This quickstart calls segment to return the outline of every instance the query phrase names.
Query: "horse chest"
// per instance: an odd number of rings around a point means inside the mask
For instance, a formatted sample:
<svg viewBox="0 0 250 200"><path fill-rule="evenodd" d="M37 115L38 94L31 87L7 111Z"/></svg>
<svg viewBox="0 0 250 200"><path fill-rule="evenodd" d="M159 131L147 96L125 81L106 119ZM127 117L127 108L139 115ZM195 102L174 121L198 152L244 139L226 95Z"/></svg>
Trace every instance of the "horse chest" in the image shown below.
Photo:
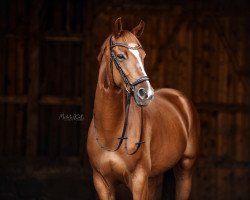
<svg viewBox="0 0 250 200"><path fill-rule="evenodd" d="M126 174L133 171L135 169L136 165L132 158L128 159L125 158L117 152L105 152L104 155L100 156L99 167L102 168L102 172L107 175L112 174L112 176L114 176L119 179L124 177L123 176Z"/></svg>

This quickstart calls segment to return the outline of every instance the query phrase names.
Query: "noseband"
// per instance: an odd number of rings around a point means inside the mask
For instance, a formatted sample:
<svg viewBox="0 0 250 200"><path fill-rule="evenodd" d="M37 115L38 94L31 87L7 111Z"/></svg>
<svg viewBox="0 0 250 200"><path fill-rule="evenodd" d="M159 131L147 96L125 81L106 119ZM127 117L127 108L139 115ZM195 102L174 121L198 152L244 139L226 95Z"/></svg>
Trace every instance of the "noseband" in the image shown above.
<svg viewBox="0 0 250 200"><path fill-rule="evenodd" d="M139 45L135 47L132 47L126 44L120 43L113 43L112 40L112 35L110 38L110 67L112 75L113 80L114 82L113 71L113 67L112 63L114 62L114 63L122 78L127 87L129 87L129 90L127 90L125 112L125 119L122 132L121 137L118 138L119 142L116 148L115 149L111 149L106 146L102 145L99 141L99 139L97 135L96 136L96 140L99 146L107 151L114 152L118 150L121 146L124 140L126 141L125 144L125 148L126 152L128 155L132 155L136 153L144 142L143 140L142 142L143 128L143 108L144 107L140 106L141 112L141 120L140 135L139 142L135 143L136 147L134 151L131 153L128 152L127 143L128 138L127 133L128 118L129 112L131 95L133 95L135 86L150 79L146 76L143 76L131 83L128 78L126 74L124 72L113 50L114 47L119 46L134 50L137 50L143 48ZM94 122L95 131L96 127Z"/></svg>

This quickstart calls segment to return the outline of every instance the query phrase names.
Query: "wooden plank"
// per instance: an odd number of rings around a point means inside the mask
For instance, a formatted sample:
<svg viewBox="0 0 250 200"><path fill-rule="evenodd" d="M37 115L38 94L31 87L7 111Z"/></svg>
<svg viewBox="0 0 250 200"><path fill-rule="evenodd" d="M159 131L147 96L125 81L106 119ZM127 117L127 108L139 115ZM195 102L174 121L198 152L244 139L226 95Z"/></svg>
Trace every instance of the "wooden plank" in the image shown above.
<svg viewBox="0 0 250 200"><path fill-rule="evenodd" d="M193 64L193 53L192 49L194 48L193 43L193 33L191 28L189 25L188 20L187 23L185 25L185 29L186 33L184 37L185 37L185 41L187 50L186 61L186 81L185 94L192 100L193 100L192 91L193 78L196 78L194 77L193 76L193 70L195 70L193 67L192 62Z"/></svg>
<svg viewBox="0 0 250 200"><path fill-rule="evenodd" d="M250 142L249 132L250 128L250 115L248 112L247 114L243 113L238 113L236 117L238 132L237 130L236 140L235 138L236 151L235 160L240 161L246 161L250 160L249 146Z"/></svg>
<svg viewBox="0 0 250 200"><path fill-rule="evenodd" d="M83 122L79 119L75 118L74 120L74 116L79 116L81 115L80 111L80 107L68 107L63 106L65 107L61 107L61 114L63 114L66 116L72 116L72 120L67 121L67 120L60 119L59 122L61 127L60 138L60 155L65 156L74 155L78 155L79 151L79 142L80 144L79 138L80 124L81 126ZM71 134L68 133L70 132Z"/></svg>
<svg viewBox="0 0 250 200"><path fill-rule="evenodd" d="M70 32L71 30L71 14L72 6L72 2L68 1L66 1L66 13L65 26L66 32Z"/></svg>
<svg viewBox="0 0 250 200"><path fill-rule="evenodd" d="M58 67L61 67L61 77L57 81L61 82L61 94L65 96L73 96L73 92L72 88L73 86L72 82L73 82L75 78L73 73L74 69L71 67L67 67L72 64L76 67L72 61L71 56L75 53L72 47L72 43L67 43L62 46L61 50L58 51L59 57L61 53L64 54L68 54L68 56L64 56ZM72 124L75 124L75 121L67 121L62 120L58 121L58 126L60 126L60 132L58 140L58 150L60 155L68 155L73 154L73 149L71 145L73 141L73 137L76 132L75 127L72 126ZM58 108L58 111L60 108L60 114L63 113L66 115L72 115L76 112L74 112L74 108L70 107L66 107L62 106L62 107ZM72 132L73 133L69 135L68 132Z"/></svg>
<svg viewBox="0 0 250 200"><path fill-rule="evenodd" d="M6 39L26 39L29 38L25 35L18 33L12 34L14 33L6 33L5 35L4 33L2 37Z"/></svg>
<svg viewBox="0 0 250 200"><path fill-rule="evenodd" d="M7 73L7 79L8 81L6 87L7 85L7 94L10 95L15 95L16 91L16 45L16 41L15 39L11 40L9 38L7 47L8 57L7 64L8 68ZM14 153L15 149L14 144L15 132L15 128L16 124L15 117L16 110L14 105L7 105L6 116L6 126L7 128L5 134L6 134L5 139L5 154L7 155L11 155ZM15 7L15 4L11 5ZM15 14L15 9L13 11Z"/></svg>
<svg viewBox="0 0 250 200"><path fill-rule="evenodd" d="M217 124L218 122L217 151L217 157L221 162L225 162L231 159L232 152L231 152L233 141L231 133L232 132L231 127L232 118L229 114L219 113L218 118ZM228 67L230 64L228 61L228 56L225 47L221 41L220 42L217 48L218 48L218 55L219 53L218 62L218 69L219 67L218 76L219 76L218 83L218 102L226 104L229 103L228 94L229 94L228 81L228 77L230 72ZM232 170L228 169L218 169L217 182L218 182L217 189L218 187L217 198L220 199L230 199L231 194L231 190L230 183L232 174ZM229 24L228 18L224 18L221 19L223 23L225 30L228 30L228 22Z"/></svg>
<svg viewBox="0 0 250 200"><path fill-rule="evenodd" d="M193 37L193 44L194 48L192 54L193 52L193 79L195 79L195 81L193 81L193 98L196 103L200 103L203 102L202 95L203 97L203 81L202 77L203 73L201 60L202 56L202 50L201 48L203 39L202 34L202 32L199 26L198 16L193 16L196 17L192 19L193 27L193 32L194 30Z"/></svg>
<svg viewBox="0 0 250 200"><path fill-rule="evenodd" d="M220 103L196 103L195 105L198 110L202 112L214 112L216 111L230 113L234 113L238 112L245 113L249 113L250 111L250 105L248 104L238 104Z"/></svg>
<svg viewBox="0 0 250 200"><path fill-rule="evenodd" d="M218 199L217 192L218 188L217 187L217 170L216 168L206 169L202 169L196 168L193 179L193 183L191 197L192 200L199 200Z"/></svg>
<svg viewBox="0 0 250 200"><path fill-rule="evenodd" d="M221 160L217 158L213 158L212 160L209 160L203 157L199 157L197 166L199 169L204 169L208 168L215 169L213 168L229 169L233 170L242 169L249 169L250 165L250 161L241 161L229 160L222 162L221 161Z"/></svg>
<svg viewBox="0 0 250 200"><path fill-rule="evenodd" d="M25 82L24 78L25 64L24 58L25 59L24 45L24 40L20 40L18 41L17 42L17 84L17 94L19 95L23 95L24 93L24 86ZM23 149L24 144L23 140L24 136L24 125L25 121L24 120L25 116L24 107L20 106L17 106L16 119L17 123L16 125L15 144L15 154L18 155L23 155ZM27 103L27 98L26 101Z"/></svg>
<svg viewBox="0 0 250 200"><path fill-rule="evenodd" d="M217 146L217 142L216 137L218 133L217 126L217 119L214 115L214 113L200 113L201 125L202 129L201 130L201 134L202 136L204 135L205 137L201 137L200 142L201 142L200 146L202 147L201 150L201 152L200 159L204 159L206 162L213 161L217 156L217 150L216 152Z"/></svg>
<svg viewBox="0 0 250 200"><path fill-rule="evenodd" d="M30 2L29 9L30 22L29 27L29 33L30 37L29 44L29 62L28 60L30 72L29 73L30 82L28 98L27 119L27 135L26 144L27 146L26 151L26 155L31 157L37 155L37 140L38 136L39 118L38 114L39 110L39 104L38 100L39 96L39 42L38 38L39 28L39 12L41 8L42 1L35 0L35 1Z"/></svg>
<svg viewBox="0 0 250 200"><path fill-rule="evenodd" d="M83 52L82 51L83 58L82 73L83 87L82 91L84 100L82 106L82 110L85 116L85 130L88 130L88 126L92 118L93 99L95 99L89 94L94 93L92 89L88 86L92 85L92 88L95 88L93 81L93 64L90 63L98 63L93 61L92 54L91 49L93 50L93 46L92 41L94 41L93 36L91 32L93 27L94 19L94 14L93 10L95 10L94 8L93 1L85 1L84 6L84 10L83 25L84 35L86 36L85 39L82 44L82 48ZM85 150L86 148L87 134L83 135L82 136L82 149L80 149L80 152L82 152L82 158L83 164L87 165L88 161L88 158L87 153ZM92 59L83 59L85 58L92 58Z"/></svg>
<svg viewBox="0 0 250 200"><path fill-rule="evenodd" d="M23 95L15 96L17 95L13 96L7 95L9 96L0 96L0 103L15 104L26 104L27 102L27 96Z"/></svg>
<svg viewBox="0 0 250 200"><path fill-rule="evenodd" d="M25 133L25 113L26 115L25 108L27 108L21 105L17 105L16 108L17 109L16 114L16 130L14 142L15 150L15 155L19 156L23 156L25 152L24 153L25 146L24 148L25 142L24 143Z"/></svg>
<svg viewBox="0 0 250 200"><path fill-rule="evenodd" d="M6 106L2 104L0 104L0 155L4 155L5 145L6 129L6 114L7 116L6 110Z"/></svg>
<svg viewBox="0 0 250 200"><path fill-rule="evenodd" d="M70 14L72 14L72 22L74 22L73 27L75 32L79 32L83 33L84 32L83 28L84 20L85 10L83 9L85 9L84 5L85 1L78 0L73 6L74 6L74 10L71 11L74 11Z"/></svg>
<svg viewBox="0 0 250 200"><path fill-rule="evenodd" d="M85 84L87 83L86 80L87 79L88 79L85 73L89 71L84 68L86 68L85 63L85 56L81 56L80 60L80 64L79 69L80 70L79 75L79 81L81 84L79 90L80 88L80 95L82 95L82 101L80 111L84 116L84 118L86 118L86 115L88 115L86 109L86 104L90 103L89 102L87 99L88 97ZM81 157L82 161L84 160L84 163L88 158L87 159L86 145L86 140L87 134L83 134L88 132L88 123L86 123L86 119L84 119L85 120L81 123L79 137L79 145L78 152ZM86 40L82 40L84 41L81 44L81 55L86 55L85 44L86 46ZM88 31L84 29L83 31L83 35L88 33ZM81 23L85 23L84 22L84 14L83 14ZM81 24L82 25L78 27L80 27L85 25Z"/></svg>
<svg viewBox="0 0 250 200"><path fill-rule="evenodd" d="M242 68L239 65L238 59L237 58L228 39L230 34L229 24L229 20L227 18L226 22L227 20L226 24L224 24L225 20L224 19L220 20L219 20L216 18L210 18L213 20L215 27L216 32L217 30L217 34L220 39L221 42L224 47L226 54L227 52L228 58L231 64L229 65L228 66L228 67L232 74L235 74L237 79L242 82L246 90L248 90L247 83L246 79L245 79L240 75L240 71L238 71ZM225 25L224 30L222 25Z"/></svg>
<svg viewBox="0 0 250 200"><path fill-rule="evenodd" d="M46 95L46 96L41 97L40 103L42 104L51 105L82 105L83 99L82 97L69 98L65 97L54 96L50 96Z"/></svg>
<svg viewBox="0 0 250 200"><path fill-rule="evenodd" d="M159 60L157 60L157 54L163 54L165 53L161 51L157 45L157 41L160 36L159 33L160 31L156 33L153 34L153 30L156 30L157 28L161 29L162 24L164 24L164 20L162 20L158 17L160 16L155 16L151 18L150 24L153 24L151 25L150 36L150 44L151 44L150 53L152 65L157 69L157 75L154 80L156 83L158 87L164 87L166 79L166 77L164 76L159 76L160 74L164 74L165 68L164 63Z"/></svg>
<svg viewBox="0 0 250 200"><path fill-rule="evenodd" d="M8 9L7 8L7 3L5 2L6 3L1 3L0 8L0 33L4 33L6 30L6 25L7 19L5 18L7 18L6 14ZM2 40L2 36L1 34L1 38Z"/></svg>
<svg viewBox="0 0 250 200"><path fill-rule="evenodd" d="M27 4L17 1L17 18L19 19L23 19L21 23L18 24L18 34L22 35L23 37L24 38L17 39L17 53L16 58L17 62L17 71L16 69L17 77L17 86L16 84L17 89L16 94L19 95L27 95L27 94L25 90L26 80L25 74L27 65L26 61L25 54L27 50L26 41L26 33L28 21L27 10ZM22 156L25 154L25 142L26 126L25 122L26 118L26 106L19 105L17 106L16 107L17 111L16 112L16 128L14 144L15 146L15 155Z"/></svg>
<svg viewBox="0 0 250 200"><path fill-rule="evenodd" d="M59 42L56 43L48 43L50 51L53 52L52 57L51 57L54 61L54 62L50 64L50 61L46 59L47 64L46 70L49 74L49 76L44 78L48 79L47 80L47 83L51 83L52 87L49 87L49 84L47 84L48 89L46 89L48 94L57 95L67 95L65 94L64 93L64 88L65 84L70 84L68 81L67 76L65 77L64 78L65 66L64 62L67 60L67 56L61 57L61 55L64 52L65 48L68 44L64 44ZM60 155L60 140L62 128L60 122L58 118L62 111L62 107L61 106L57 106L53 107L53 106L49 108L48 109L51 114L52 115L48 116L50 120L48 121L50 129L46 131L48 131L48 141L49 139L48 148L48 155L52 157L55 157ZM50 74L51 69L50 66L53 66L53 72L57 75L55 76ZM59 16L59 9L57 14L56 14L58 18Z"/></svg>
<svg viewBox="0 0 250 200"><path fill-rule="evenodd" d="M73 92L73 96L75 97L79 96L83 96L82 92L83 82L82 77L82 73L83 59L84 59L82 55L83 55L83 48L82 43L80 44L74 45L72 49L74 49L74 53L72 53L70 62L75 66L73 73L74 73L74 80L72 80L72 87L74 88Z"/></svg>
<svg viewBox="0 0 250 200"><path fill-rule="evenodd" d="M4 95L5 89L4 90L6 81L5 78L6 80L6 67L5 62L6 54L4 48L6 48L5 41L4 39L0 38L0 95Z"/></svg>
<svg viewBox="0 0 250 200"><path fill-rule="evenodd" d="M217 35L216 34L214 29L213 29L214 45L215 56L214 57L214 68L212 78L214 83L213 86L213 90L214 90L213 94L214 98L213 96L214 101L212 102L220 102L219 95L219 88L220 74L219 76L220 71L221 59L220 61L221 51L221 43ZM212 26L211 28L213 28Z"/></svg>
<svg viewBox="0 0 250 200"><path fill-rule="evenodd" d="M7 7L8 13L5 14L7 14L7 18L6 19L7 21L6 26L7 24L7 29L9 32L13 32L13 30L15 30L18 24L17 9L17 0L13 0L11 3L7 4Z"/></svg>
<svg viewBox="0 0 250 200"><path fill-rule="evenodd" d="M250 197L250 188L249 184L250 176L250 169L248 168L244 169L238 169L234 170L234 178L232 182L232 190L238 189L237 190L237 192L233 192L231 198L232 199L249 199Z"/></svg>
<svg viewBox="0 0 250 200"><path fill-rule="evenodd" d="M204 18L203 20L202 18L204 28L203 29L203 38L202 49L203 55L202 59L204 71L203 77L204 81L204 90L205 90L203 94L205 98L203 102L215 102L217 101L213 98L217 96L213 94L217 92L215 82L213 79L213 71L215 67L216 69L215 61L215 57L213 45L214 44L213 37L212 39L213 33L210 25L206 20L206 18Z"/></svg>
<svg viewBox="0 0 250 200"><path fill-rule="evenodd" d="M200 38L199 45L200 55L197 60L199 64L200 68L200 98L201 102L206 102L209 96L208 95L208 86L207 82L208 76L208 65L207 61L205 57L205 53L203 48L204 46L204 42L206 34L206 30L203 17L198 15L199 18L203 18L202 19L198 19L197 22L199 25Z"/></svg>
<svg viewBox="0 0 250 200"><path fill-rule="evenodd" d="M235 148L234 157L235 161L245 161L249 160L249 148L250 140L248 135L248 138L246 133L250 132L249 131L249 127L250 128L249 124L250 120L246 121L247 116L245 116L250 114L241 113L237 113L235 117L236 122L237 126L235 138L234 143Z"/></svg>
<svg viewBox="0 0 250 200"><path fill-rule="evenodd" d="M70 66L72 64L74 64L71 59L72 54L75 53L72 47L72 43L66 43L61 46L61 50L59 52L58 51L59 57L61 53L67 55L60 59L62 61L57 63L61 64L59 65L61 66L57 66L61 68L61 76L59 82L60 84L61 82L61 94L64 96L73 96L73 89L72 91L73 84L72 84L74 79L75 79L73 71L76 66L72 67L67 67Z"/></svg>
<svg viewBox="0 0 250 200"><path fill-rule="evenodd" d="M234 191L232 187L231 188L231 184L233 180L233 171L230 169L218 169L217 180L217 194L216 196L218 200L232 199L232 194Z"/></svg>
<svg viewBox="0 0 250 200"><path fill-rule="evenodd" d="M233 115L221 113L219 113L218 116L218 144L217 155L218 157L222 162L233 158L233 150L234 152L233 141L235 132L234 128L235 129L234 119Z"/></svg>
<svg viewBox="0 0 250 200"><path fill-rule="evenodd" d="M249 146L250 142L250 136L248 135L250 128L250 114L248 113L238 112L240 113L236 113L235 120L237 125L235 141L235 160L238 161L245 161L250 160ZM235 49L237 46L236 54L238 59L239 65L239 67L241 67L240 71L244 72L248 66L247 61L246 61L248 57L247 54L248 45L247 40L247 32L244 26L246 21L240 18L235 22L238 30L238 41L236 42ZM247 94L244 86L243 83L236 80L234 90L235 102L242 104L250 102L250 98ZM242 78L246 81L250 81L250 78L241 74Z"/></svg>
<svg viewBox="0 0 250 200"><path fill-rule="evenodd" d="M147 24L146 24L144 33L142 37L144 38L143 47L147 56L146 55L144 66L146 67L146 71L149 76L150 76L150 81L152 85L153 83L153 87L157 87L156 86L158 83L157 78L158 80L158 74L159 65L162 65L162 63L157 63L157 62L156 58L159 50L158 48L151 48L151 37L152 37L150 33L152 28L152 23L149 21L152 19L145 19L147 20ZM147 34L148 33L150 34Z"/></svg>
<svg viewBox="0 0 250 200"><path fill-rule="evenodd" d="M49 125L50 129L48 130L47 130L49 134L49 138L48 155L51 157L55 157L60 155L60 137L61 129L60 124L58 118L59 113L61 113L60 111L60 107L50 107L49 109L51 114L49 117ZM47 115L46 117L48 117Z"/></svg>
<svg viewBox="0 0 250 200"><path fill-rule="evenodd" d="M50 125L49 123L51 119L50 120L50 115L49 117L45 114L50 113L52 112L49 110L50 106L42 105L40 107L40 113L39 117L40 121L39 128L39 137L38 150L39 156L48 156L49 146L49 135Z"/></svg>
<svg viewBox="0 0 250 200"><path fill-rule="evenodd" d="M16 63L17 67L16 71L17 75L17 81L16 85L17 89L16 94L19 95L24 95L24 85L25 83L24 76L26 64L25 61L25 40L23 39L18 39L20 40L16 40L17 46Z"/></svg>
<svg viewBox="0 0 250 200"><path fill-rule="evenodd" d="M82 53L83 49L82 43L81 45L74 45L76 44L72 45L72 53L71 58L73 58L69 60L69 62L74 64L75 67L72 73L74 77L74 80L72 80L72 87L75 88L73 91L72 95L75 97L82 95L82 82L83 84L82 75L82 70L83 60L82 56L83 52ZM74 121L76 122L70 125L74 127L74 133L72 137L71 147L73 156L74 155L79 155L80 151L80 148L85 149L82 145L82 140L81 142L82 136L81 134L88 132L84 126L84 119L81 120L83 121ZM83 115L84 118L84 108L82 104L80 106L72 108L77 115ZM82 97L81 102L83 102L83 98Z"/></svg>
<svg viewBox="0 0 250 200"><path fill-rule="evenodd" d="M192 80L196 80L191 82L191 96L193 101L195 102L199 102L196 96L197 96L198 91L197 90L197 86L199 82L197 82L197 78L199 81L199 77L197 77L197 59L196 55L198 46L197 36L198 32L197 22L195 22L195 17L194 15L191 19L190 21L189 19L188 25L187 25L190 30L191 34L190 42L191 48L191 54L190 58L191 62L191 73L192 71L191 78ZM195 12L192 14L195 15Z"/></svg>
<svg viewBox="0 0 250 200"><path fill-rule="evenodd" d="M175 70L173 65L172 54L173 45L174 45L176 39L175 38L177 33L174 30L176 25L170 19L166 19L165 23L167 24L166 37L167 37L165 45L168 45L166 49L166 46L162 51L160 47L159 46L158 55L156 59L157 60L161 58L162 60L162 62L160 66L159 64L159 68L163 67L167 68L165 70L166 81L165 85L168 87L174 87L174 70ZM159 76L160 78L162 75L158 73L156 77L156 80ZM154 30L153 29L150 33L152 36L154 31ZM158 85L156 86L161 87L161 85ZM176 29L178 29L177 27Z"/></svg>
<svg viewBox="0 0 250 200"><path fill-rule="evenodd" d="M7 69L6 58L7 57L5 49L7 45L6 44L6 40L2 38L0 38L0 95L4 95L5 92L6 76L7 78L6 73ZM4 151L5 142L6 132L6 105L2 104L0 100L0 155L3 155ZM1 12L0 15L2 14ZM2 9L1 7L0 9Z"/></svg>
<svg viewBox="0 0 250 200"><path fill-rule="evenodd" d="M183 26L183 36L182 34L183 40L183 45L184 43L183 52L183 65L182 71L183 75L182 86L184 94L189 98L191 98L191 86L193 81L192 76L192 67L193 67L191 63L192 63L192 33L190 29L188 27L188 21L186 21L186 22Z"/></svg>
<svg viewBox="0 0 250 200"><path fill-rule="evenodd" d="M55 1L51 4L53 5L53 10L52 14L53 14L51 21L52 21L52 25L53 31L58 32L64 31L65 29L65 27L63 21L63 5L64 5L63 3L59 3L59 1Z"/></svg>
<svg viewBox="0 0 250 200"><path fill-rule="evenodd" d="M93 17L93 12L90 11L94 9L93 4L93 2L89 1L86 1L85 6L85 15L84 19L85 24L84 29L86 30L85 35L86 35L86 39L84 43L83 44L83 54L85 58L92 58L92 59L85 59L84 66L84 73L85 75L83 81L84 79L84 86L85 94L91 94L93 90L88 86L94 84L93 81L91 77L95 76L93 74L93 69L92 63L96 63L97 62L93 62L90 49L93 49L92 43L93 39L93 34L91 34L91 30L93 27L92 28L94 18ZM92 117L91 113L92 113L91 107L92 101L91 95L85 95L84 104L85 102L84 108L86 115L86 120L89 122Z"/></svg>
<svg viewBox="0 0 250 200"><path fill-rule="evenodd" d="M76 131L75 132L75 127L72 127L72 123L76 124L74 123L76 122L70 121L60 120L59 122L61 131L60 132L60 148L59 146L60 155L65 156L72 154L71 142L73 141L73 135L74 135ZM61 111L60 114L69 115L71 115L75 113L71 111L73 110L68 107L63 107L65 106L61 107ZM69 131L73 134L68 134L68 132L71 128L71 131Z"/></svg>
<svg viewBox="0 0 250 200"><path fill-rule="evenodd" d="M83 40L83 36L80 34L63 34L65 35L59 34L44 34L42 37L43 40L49 41L64 42L82 42Z"/></svg>

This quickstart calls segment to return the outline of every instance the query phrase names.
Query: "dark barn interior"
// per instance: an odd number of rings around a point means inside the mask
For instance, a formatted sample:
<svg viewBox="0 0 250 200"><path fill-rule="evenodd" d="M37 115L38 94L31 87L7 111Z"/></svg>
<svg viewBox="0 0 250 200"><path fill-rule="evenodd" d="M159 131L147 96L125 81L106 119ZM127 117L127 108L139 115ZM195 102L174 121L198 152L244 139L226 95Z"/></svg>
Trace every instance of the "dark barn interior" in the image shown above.
<svg viewBox="0 0 250 200"><path fill-rule="evenodd" d="M200 115L202 132L200 157L195 170L191 200L246 200L250 199L250 88L250 8L248 0L228 1L222 0L205 2L201 1L140 0L136 1L116 0L107 1L93 0L0 0L0 200L67 200L90 200L97 199L92 180L92 174L86 152L86 139L88 127L91 119L98 69L97 55L104 40L112 31L112 24L117 17L122 16L127 28L132 28L142 19L147 23L141 41L147 54L145 66L154 88L169 87L182 91L193 101ZM126 194L122 193L121 198L126 200Z"/></svg>

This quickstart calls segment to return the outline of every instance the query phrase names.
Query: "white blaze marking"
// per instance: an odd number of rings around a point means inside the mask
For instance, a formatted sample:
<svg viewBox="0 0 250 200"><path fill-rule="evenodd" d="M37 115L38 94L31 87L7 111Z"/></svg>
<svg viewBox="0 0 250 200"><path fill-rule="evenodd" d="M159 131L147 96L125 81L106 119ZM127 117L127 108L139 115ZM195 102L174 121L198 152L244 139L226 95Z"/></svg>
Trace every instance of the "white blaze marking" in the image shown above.
<svg viewBox="0 0 250 200"><path fill-rule="evenodd" d="M148 76L147 75L145 71L144 67L142 63L142 61L139 55L139 51L137 50L129 49L130 52L136 57L139 64L139 66L144 76ZM129 46L133 47L138 46L136 44L132 43L130 43Z"/></svg>
<svg viewBox="0 0 250 200"><path fill-rule="evenodd" d="M139 66L144 76L148 76L147 75L145 71L144 67L142 63L142 61L139 55L139 51L137 50L129 49L130 52L136 57L139 64ZM154 94L154 92L149 82L150 81L146 81L146 82L148 86L148 96L152 96L150 95ZM132 47L138 46L137 45L133 43L129 43L128 45Z"/></svg>

